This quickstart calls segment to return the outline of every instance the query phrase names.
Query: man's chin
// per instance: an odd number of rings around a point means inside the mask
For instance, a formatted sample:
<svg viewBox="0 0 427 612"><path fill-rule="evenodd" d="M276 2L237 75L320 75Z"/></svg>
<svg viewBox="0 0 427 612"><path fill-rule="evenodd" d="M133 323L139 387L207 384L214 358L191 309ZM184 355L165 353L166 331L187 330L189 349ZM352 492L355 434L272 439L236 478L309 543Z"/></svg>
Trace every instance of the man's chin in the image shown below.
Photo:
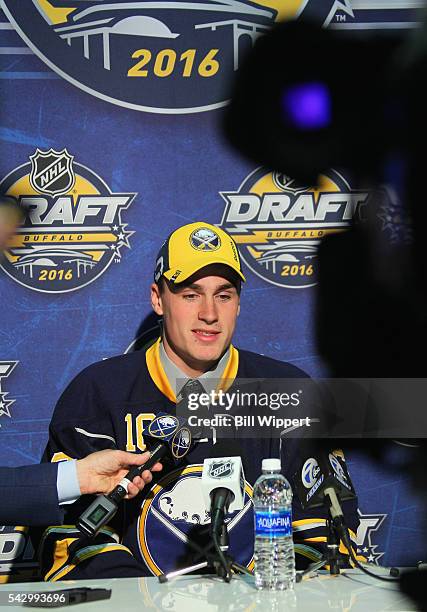
<svg viewBox="0 0 427 612"><path fill-rule="evenodd" d="M217 348L213 351L213 346L211 350L207 350L199 351L191 356L194 364L197 365L197 369L201 370L206 371L212 368L220 359L224 351Z"/></svg>

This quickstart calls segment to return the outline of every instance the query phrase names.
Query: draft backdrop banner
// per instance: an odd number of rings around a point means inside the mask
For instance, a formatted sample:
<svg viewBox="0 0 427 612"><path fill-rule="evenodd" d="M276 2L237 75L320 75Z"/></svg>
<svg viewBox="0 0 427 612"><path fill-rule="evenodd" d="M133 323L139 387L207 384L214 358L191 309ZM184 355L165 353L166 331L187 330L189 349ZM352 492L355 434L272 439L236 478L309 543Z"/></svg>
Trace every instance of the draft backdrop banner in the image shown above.
<svg viewBox="0 0 427 612"><path fill-rule="evenodd" d="M319 190L296 185L289 177L251 166L226 146L219 127L227 96L227 83L237 69L245 52L280 18L317 18L324 27L346 30L409 30L419 19L419 10L394 1L362 2L346 0L236 0L173 2L78 0L3 0L0 16L0 73L2 84L0 187L2 195L19 200L29 210L24 224L8 248L1 263L0 277L2 318L0 340L0 465L13 466L39 462L46 442L49 422L56 400L74 376L91 363L141 347L156 335L157 327L150 311L149 290L158 251L167 234L180 225L202 219L222 227L235 236L248 282L244 288L235 345L293 363L315 376L327 373L315 349L312 324L317 266L317 247L323 235L347 229L350 219L369 204L369 194L355 190L348 178L334 168L324 174ZM347 457L360 502L359 551L373 562L402 566L423 558L421 509L409 492L405 476L386 472L360 455ZM31 542L23 527L0 527L0 579L5 581L11 572L21 578L32 574L36 565ZM397 204L385 191L384 232L390 232L386 214Z"/></svg>

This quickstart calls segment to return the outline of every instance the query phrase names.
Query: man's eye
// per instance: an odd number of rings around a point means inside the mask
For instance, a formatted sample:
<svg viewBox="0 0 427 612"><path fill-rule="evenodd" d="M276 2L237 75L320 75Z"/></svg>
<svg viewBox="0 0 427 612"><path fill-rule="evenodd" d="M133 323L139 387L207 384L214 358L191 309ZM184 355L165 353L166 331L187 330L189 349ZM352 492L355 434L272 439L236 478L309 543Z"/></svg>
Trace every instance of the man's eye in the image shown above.
<svg viewBox="0 0 427 612"><path fill-rule="evenodd" d="M185 294L184 293L183 298L190 301L195 299L197 296L197 294L193 294L195 293L191 294Z"/></svg>
<svg viewBox="0 0 427 612"><path fill-rule="evenodd" d="M229 294L219 294L219 296L218 296L221 301L227 301L231 299L231 295Z"/></svg>

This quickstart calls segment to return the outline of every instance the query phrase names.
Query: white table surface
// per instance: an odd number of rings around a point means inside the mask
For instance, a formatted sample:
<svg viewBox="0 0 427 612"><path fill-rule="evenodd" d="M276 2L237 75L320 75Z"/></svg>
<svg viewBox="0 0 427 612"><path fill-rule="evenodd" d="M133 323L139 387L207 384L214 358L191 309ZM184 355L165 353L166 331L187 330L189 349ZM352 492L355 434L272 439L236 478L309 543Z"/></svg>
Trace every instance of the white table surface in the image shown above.
<svg viewBox="0 0 427 612"><path fill-rule="evenodd" d="M230 584L226 584L216 577L204 576L189 576L178 578L166 584L160 584L156 578L129 578L81 581L67 581L52 583L21 583L0 585L0 591L44 591L85 586L113 589L109 600L79 604L67 609L79 611L128 612L135 611L139 612L161 610L176 612L256 612L283 612L295 610L305 612L328 611L380 612L390 610L403 612L418 611L418 607L400 593L398 585L382 582L365 575L358 570L348 570L336 578L322 572L316 577L308 579L296 585L294 591L276 592L256 591L251 577L234 577ZM20 606L2 605L0 609L10 611L24 609Z"/></svg>

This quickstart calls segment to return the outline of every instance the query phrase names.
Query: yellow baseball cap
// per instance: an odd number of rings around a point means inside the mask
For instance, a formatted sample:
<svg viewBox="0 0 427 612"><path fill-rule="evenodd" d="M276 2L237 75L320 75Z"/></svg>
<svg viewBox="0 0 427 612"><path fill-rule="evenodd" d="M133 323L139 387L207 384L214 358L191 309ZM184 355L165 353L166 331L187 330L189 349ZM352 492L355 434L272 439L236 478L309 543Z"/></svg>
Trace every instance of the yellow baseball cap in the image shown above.
<svg viewBox="0 0 427 612"><path fill-rule="evenodd" d="M232 237L223 230L213 225L203 222L195 222L181 227L172 232L163 244L157 256L154 277L156 283L162 275L168 280L176 284L183 282L201 269L212 264L223 264L233 269L243 281L247 280L242 273L240 259L237 247Z"/></svg>

